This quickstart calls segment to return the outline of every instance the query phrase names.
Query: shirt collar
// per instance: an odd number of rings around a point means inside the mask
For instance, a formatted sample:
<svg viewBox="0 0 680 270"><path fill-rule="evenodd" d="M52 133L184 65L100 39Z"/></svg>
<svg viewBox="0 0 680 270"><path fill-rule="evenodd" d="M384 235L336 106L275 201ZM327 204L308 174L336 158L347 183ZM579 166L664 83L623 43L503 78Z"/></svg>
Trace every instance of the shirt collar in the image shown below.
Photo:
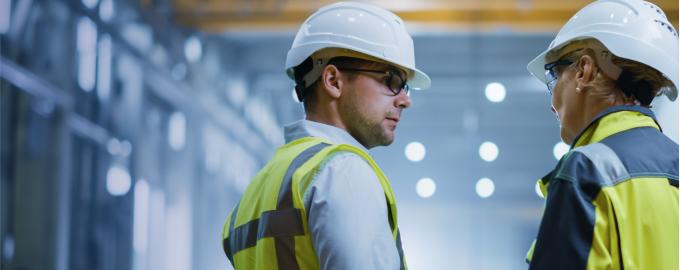
<svg viewBox="0 0 680 270"><path fill-rule="evenodd" d="M601 122L605 121L609 122L613 121L606 121L609 116L615 113L625 111L637 112L650 118L654 123L657 129L661 130L653 112L648 108L631 105L622 105L618 106L613 106L606 109L599 113L575 138L570 148L581 146L592 142L585 137L592 137L592 133L596 131ZM615 125L614 127L620 131L626 130L631 128L638 127L635 122L630 125L623 125L625 126ZM617 132L616 130L607 130L604 137L608 136ZM609 123L605 123L605 126L610 126Z"/></svg>
<svg viewBox="0 0 680 270"><path fill-rule="evenodd" d="M333 126L321 123L303 119L287 125L284 128L285 139L286 143L305 137L317 137L325 139L335 144L348 144L357 147L365 152L369 151L349 134L346 130Z"/></svg>

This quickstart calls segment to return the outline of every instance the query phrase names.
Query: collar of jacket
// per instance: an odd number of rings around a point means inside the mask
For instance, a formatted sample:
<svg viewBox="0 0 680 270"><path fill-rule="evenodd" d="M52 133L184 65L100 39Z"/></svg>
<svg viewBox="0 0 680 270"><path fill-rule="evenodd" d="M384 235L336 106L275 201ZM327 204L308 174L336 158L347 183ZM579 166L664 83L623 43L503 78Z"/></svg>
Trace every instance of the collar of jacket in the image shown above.
<svg viewBox="0 0 680 270"><path fill-rule="evenodd" d="M586 126L580 134L576 136L570 148L570 150L576 147L582 146L597 142L614 134L634 128L643 127L653 127L661 131L660 125L657 122L654 113L649 109L644 107L638 106L623 105L610 107L604 110L591 120L590 124Z"/></svg>
<svg viewBox="0 0 680 270"><path fill-rule="evenodd" d="M574 148L598 142L605 138L620 132L635 128L644 127L652 127L661 131L660 126L656 120L654 113L650 109L639 106L622 105L610 107L598 114L583 130L579 135L575 137L574 142L570 147L570 151ZM547 184L557 169L560 168L563 158L558 163L554 170L549 173L538 181L541 192L545 197L547 194Z"/></svg>

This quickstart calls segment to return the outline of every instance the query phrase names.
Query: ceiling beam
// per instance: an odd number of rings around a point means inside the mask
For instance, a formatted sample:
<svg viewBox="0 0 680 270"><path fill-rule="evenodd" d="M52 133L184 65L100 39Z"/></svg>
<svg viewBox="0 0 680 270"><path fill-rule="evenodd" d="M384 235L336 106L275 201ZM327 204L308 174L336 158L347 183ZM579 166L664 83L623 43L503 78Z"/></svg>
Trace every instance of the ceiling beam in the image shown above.
<svg viewBox="0 0 680 270"><path fill-rule="evenodd" d="M591 1L580 0L563 1L541 0L469 0L447 1L440 0L418 1L394 0L390 1L369 1L393 11L411 25L444 29L492 30L499 29L507 29L521 31L557 31L576 11ZM210 32L220 32L234 30L242 31L281 30L294 31L313 11L331 2L324 0L319 1L299 0L280 1L272 0L253 1L195 0L174 0L173 15L178 23ZM678 2L666 0L656 2L669 16L670 22L678 29Z"/></svg>

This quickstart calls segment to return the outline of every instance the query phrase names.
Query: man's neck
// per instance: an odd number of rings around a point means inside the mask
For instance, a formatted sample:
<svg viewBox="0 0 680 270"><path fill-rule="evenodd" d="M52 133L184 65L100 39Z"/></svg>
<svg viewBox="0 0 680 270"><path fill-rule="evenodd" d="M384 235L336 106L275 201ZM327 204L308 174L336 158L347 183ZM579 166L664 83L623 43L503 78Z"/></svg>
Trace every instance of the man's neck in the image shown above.
<svg viewBox="0 0 680 270"><path fill-rule="evenodd" d="M348 131L346 127L342 122L339 117L335 116L332 114L327 114L315 112L313 113L308 113L305 118L306 120L320 123L337 127L346 131Z"/></svg>

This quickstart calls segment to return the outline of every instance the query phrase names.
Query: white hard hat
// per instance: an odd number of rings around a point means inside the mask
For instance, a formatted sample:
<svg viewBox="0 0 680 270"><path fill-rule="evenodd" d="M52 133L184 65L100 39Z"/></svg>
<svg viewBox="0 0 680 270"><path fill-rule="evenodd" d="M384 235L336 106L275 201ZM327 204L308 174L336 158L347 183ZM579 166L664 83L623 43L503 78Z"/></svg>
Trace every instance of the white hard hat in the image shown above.
<svg viewBox="0 0 680 270"><path fill-rule="evenodd" d="M340 2L323 7L310 16L301 26L287 55L285 67L288 75L291 79L295 79L293 69L311 56L319 57L352 56L374 60L379 60L403 69L408 73L408 85L415 89L427 89L430 85L430 79L426 74L416 68L415 63L413 40L406 30L403 21L396 15L384 9L368 4L352 2ZM305 76L310 84L317 79L320 74L318 64L327 64L327 59L320 61L314 58L316 72L311 76Z"/></svg>
<svg viewBox="0 0 680 270"><path fill-rule="evenodd" d="M595 39L601 43L613 54L621 58L637 61L655 69L660 72L672 82L673 86L663 90L664 94L672 101L676 99L678 92L678 34L660 8L650 2L638 0L600 0L592 3L578 11L561 29L546 51L540 54L528 64L527 68L530 73L541 81L546 82L544 66L547 60L546 56L551 52L556 51L577 40ZM617 74L612 78L617 80Z"/></svg>

